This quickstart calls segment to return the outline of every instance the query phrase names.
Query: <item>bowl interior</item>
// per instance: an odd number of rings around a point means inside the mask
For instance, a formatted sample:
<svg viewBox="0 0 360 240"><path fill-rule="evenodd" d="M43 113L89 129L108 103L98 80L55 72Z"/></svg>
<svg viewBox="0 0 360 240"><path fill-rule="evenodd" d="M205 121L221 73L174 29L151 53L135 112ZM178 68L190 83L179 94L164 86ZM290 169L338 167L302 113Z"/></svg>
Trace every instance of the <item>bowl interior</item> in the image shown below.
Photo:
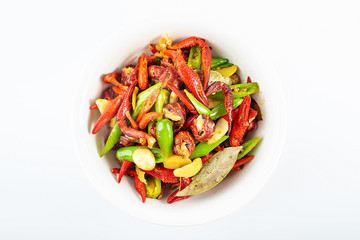
<svg viewBox="0 0 360 240"><path fill-rule="evenodd" d="M274 169L281 152L285 134L285 109L282 88L271 65L251 42L237 36L226 35L201 29L177 28L177 31L168 31L172 28L160 28L140 32L130 31L117 33L108 38L97 50L85 66L78 82L74 99L74 138L77 152L83 167L90 180L101 194L125 212L136 217L155 223L175 226L199 224L222 217L238 209L252 199L265 183ZM109 169L118 166L115 157L115 153L109 153L103 158L99 157L107 131L103 129L98 135L92 135L91 130L99 115L98 111L90 111L89 107L101 94L104 88L108 87L101 81L104 74L121 69L128 64L134 64L142 52L150 54L146 44L151 42L156 43L165 31L171 36L174 42L193 35L205 38L212 47L213 57L225 57L238 66L242 82L249 76L260 85L260 92L255 94L255 98L262 110L263 116L263 121L259 123L258 129L248 137L261 136L262 140L254 152L255 156L254 160L247 164L242 171L230 173L218 186L207 192L173 204L166 204L166 196L161 200L147 199L146 204L142 203L134 187L133 179L124 176L121 184L117 184Z"/></svg>

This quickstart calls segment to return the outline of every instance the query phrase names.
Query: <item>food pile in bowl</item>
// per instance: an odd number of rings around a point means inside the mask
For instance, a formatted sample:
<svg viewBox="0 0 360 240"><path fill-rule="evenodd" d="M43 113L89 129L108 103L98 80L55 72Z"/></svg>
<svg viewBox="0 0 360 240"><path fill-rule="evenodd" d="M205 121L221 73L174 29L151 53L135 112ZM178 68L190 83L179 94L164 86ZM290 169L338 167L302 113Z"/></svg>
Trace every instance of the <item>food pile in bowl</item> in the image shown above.
<svg viewBox="0 0 360 240"><path fill-rule="evenodd" d="M259 90L259 85L248 77L245 83L241 83L237 66L230 63L228 59L212 57L211 48L203 38L191 37L174 44L166 33L156 45L148 44L152 56L146 56L144 52L133 65L127 66L119 72L108 73L104 77L104 82L113 85L104 90L102 95L89 109L98 109L101 114L91 132L96 135L102 128L108 128L105 145L99 157L116 152L116 159L122 167L110 169L116 176L119 184L124 175L132 177L143 202L148 198L161 199L167 183L174 192L168 197L167 202L172 203L206 191L216 186L233 170L239 170L255 157L248 153L260 142L260 137L245 140L248 133L257 129L257 122L262 120L260 107L250 96Z"/></svg>

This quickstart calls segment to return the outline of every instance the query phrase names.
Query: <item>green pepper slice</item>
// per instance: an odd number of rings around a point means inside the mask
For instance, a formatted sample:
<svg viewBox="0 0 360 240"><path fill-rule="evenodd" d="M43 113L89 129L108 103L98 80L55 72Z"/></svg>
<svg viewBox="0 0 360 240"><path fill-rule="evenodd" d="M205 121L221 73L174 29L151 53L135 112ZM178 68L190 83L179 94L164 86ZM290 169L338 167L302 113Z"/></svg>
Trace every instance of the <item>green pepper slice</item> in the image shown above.
<svg viewBox="0 0 360 240"><path fill-rule="evenodd" d="M229 60L224 58L212 58L211 61L211 69L213 69L219 67L221 65L228 63Z"/></svg>
<svg viewBox="0 0 360 240"><path fill-rule="evenodd" d="M140 112L143 105L145 101L149 96L152 92L154 90L161 87L161 83L158 83L154 85L138 94L137 99L137 103L134 111L131 118L136 119Z"/></svg>
<svg viewBox="0 0 360 240"><path fill-rule="evenodd" d="M103 157L106 153L110 151L117 142L119 139L122 133L120 128L116 122L107 140L103 150L101 154L100 153L100 157Z"/></svg>
<svg viewBox="0 0 360 240"><path fill-rule="evenodd" d="M166 90L165 89L161 89L160 93L155 104L155 111L158 112L162 113L164 105L166 105L168 102L169 97L170 93ZM162 116L157 119L160 120L163 118Z"/></svg>
<svg viewBox="0 0 360 240"><path fill-rule="evenodd" d="M145 184L146 193L146 197L152 198L156 198L160 195L161 191L161 180L156 178L152 176L148 176L146 180L147 184Z"/></svg>
<svg viewBox="0 0 360 240"><path fill-rule="evenodd" d="M133 162L132 156L134 151L139 148L146 148L150 150L153 154L155 158L155 162L158 163L164 162L166 158L159 148L150 148L143 146L131 146L129 147L123 147L117 150L116 156L118 160L127 160Z"/></svg>
<svg viewBox="0 0 360 240"><path fill-rule="evenodd" d="M161 150L163 154L167 157L171 155L172 155L173 149L173 133L172 124L170 120L168 119L163 119L159 121L158 120L156 127L156 134L158 143Z"/></svg>
<svg viewBox="0 0 360 240"><path fill-rule="evenodd" d="M195 148L193 153L190 158L190 159L194 159L200 157L206 156L207 155L214 149L227 139L228 139L229 136L223 136L216 142L212 144L208 144L208 142L202 142L198 144Z"/></svg>
<svg viewBox="0 0 360 240"><path fill-rule="evenodd" d="M188 65L189 67L193 67L197 70L199 70L201 66L201 50L199 46L197 45L191 47L188 60Z"/></svg>
<svg viewBox="0 0 360 240"><path fill-rule="evenodd" d="M184 91L191 102L192 103L199 114L204 114L208 116L210 116L211 111L210 110L210 109L205 106L199 101L190 93L185 89Z"/></svg>
<svg viewBox="0 0 360 240"><path fill-rule="evenodd" d="M225 63L227 64L223 64L217 67L216 69L218 69L230 67L234 65L235 64L229 63Z"/></svg>
<svg viewBox="0 0 360 240"><path fill-rule="evenodd" d="M227 113L225 109L225 105L224 102L222 102L214 107L211 111L210 116L211 119L214 120L218 119L226 115ZM242 98L235 98L234 101L234 108L235 110L238 106L239 107L243 100Z"/></svg>
<svg viewBox="0 0 360 240"><path fill-rule="evenodd" d="M237 159L241 159L242 158L254 148L258 143L261 139L260 137L256 137L252 139L247 141L248 142L243 143L242 146L243 147L241 152L239 154L237 158Z"/></svg>
<svg viewBox="0 0 360 240"><path fill-rule="evenodd" d="M259 90L259 86L257 82L251 82L253 83L238 84L234 85L230 85L230 88L234 90L236 89L236 91L233 91L233 97L236 98L240 98L245 96L250 95L258 91ZM212 99L216 99L220 100L224 99L224 96L222 90L221 90L213 94L209 95L208 98Z"/></svg>
<svg viewBox="0 0 360 240"><path fill-rule="evenodd" d="M155 158L155 162L158 163L164 162L166 160L166 156L162 153L161 149L157 148L153 148L155 147L149 149L153 154Z"/></svg>

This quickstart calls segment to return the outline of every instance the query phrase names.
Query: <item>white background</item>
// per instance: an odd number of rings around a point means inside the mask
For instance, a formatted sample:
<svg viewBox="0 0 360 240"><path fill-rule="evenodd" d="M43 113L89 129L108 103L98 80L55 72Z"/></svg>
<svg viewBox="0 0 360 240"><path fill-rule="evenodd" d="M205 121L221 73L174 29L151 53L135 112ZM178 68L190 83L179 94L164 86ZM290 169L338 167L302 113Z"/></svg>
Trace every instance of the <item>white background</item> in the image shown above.
<svg viewBox="0 0 360 240"><path fill-rule="evenodd" d="M0 96L2 110L0 124L0 239L217 239L360 239L360 209L360 141L359 78L360 56L360 1L311 1L216 1L212 2L178 1L142 2L102 1L97 3L85 1L1 1L0 6L1 43L0 48L1 79ZM187 24L202 24L239 32L239 37L247 38L240 32L245 31L258 39L259 48L263 49L270 58L277 71L286 91L288 114L287 139L281 159L272 177L259 194L247 206L223 219L200 226L170 228L141 221L124 214L95 191L85 176L75 155L71 137L71 103L72 86L85 62L104 38L125 26L131 28L143 25L161 24L164 20Z"/></svg>

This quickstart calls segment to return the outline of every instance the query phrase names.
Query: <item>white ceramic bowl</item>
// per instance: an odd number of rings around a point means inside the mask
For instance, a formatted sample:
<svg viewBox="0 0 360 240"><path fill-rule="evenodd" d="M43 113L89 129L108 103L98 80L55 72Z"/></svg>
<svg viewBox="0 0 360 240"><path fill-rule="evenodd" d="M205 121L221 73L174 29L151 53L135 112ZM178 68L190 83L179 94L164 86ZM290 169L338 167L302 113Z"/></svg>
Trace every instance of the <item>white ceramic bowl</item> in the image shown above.
<svg viewBox="0 0 360 240"><path fill-rule="evenodd" d="M115 205L128 214L154 223L175 226L200 224L217 219L237 210L252 199L259 192L271 175L280 156L285 137L286 119L284 97L281 85L271 65L262 54L258 52L257 46L243 38L228 33L224 35L218 31L179 27L173 28L160 26L138 31L127 29L112 35L100 46L85 66L77 84L75 96L73 101L75 105L73 122L73 129L75 146L83 168L96 189L106 198ZM174 42L193 35L205 38L213 48L213 56L229 58L231 62L239 66L241 79L245 80L248 75L255 81L260 83L260 93L255 94L255 98L262 108L263 120L254 134L263 138L254 152L255 156L254 160L247 164L242 171L231 173L217 186L209 191L172 204L166 204L166 196L161 200L147 199L145 205L141 202L132 179L125 176L119 185L110 172L110 168L118 166L115 159L115 152L100 159L98 152L102 149L104 140L105 130L96 135L91 135L91 129L99 115L98 111L90 111L89 106L99 97L106 86L102 80L104 74L118 70L130 63L135 63L142 52L146 51L148 55L147 44L151 42L156 44L161 34L166 32L171 36Z"/></svg>

